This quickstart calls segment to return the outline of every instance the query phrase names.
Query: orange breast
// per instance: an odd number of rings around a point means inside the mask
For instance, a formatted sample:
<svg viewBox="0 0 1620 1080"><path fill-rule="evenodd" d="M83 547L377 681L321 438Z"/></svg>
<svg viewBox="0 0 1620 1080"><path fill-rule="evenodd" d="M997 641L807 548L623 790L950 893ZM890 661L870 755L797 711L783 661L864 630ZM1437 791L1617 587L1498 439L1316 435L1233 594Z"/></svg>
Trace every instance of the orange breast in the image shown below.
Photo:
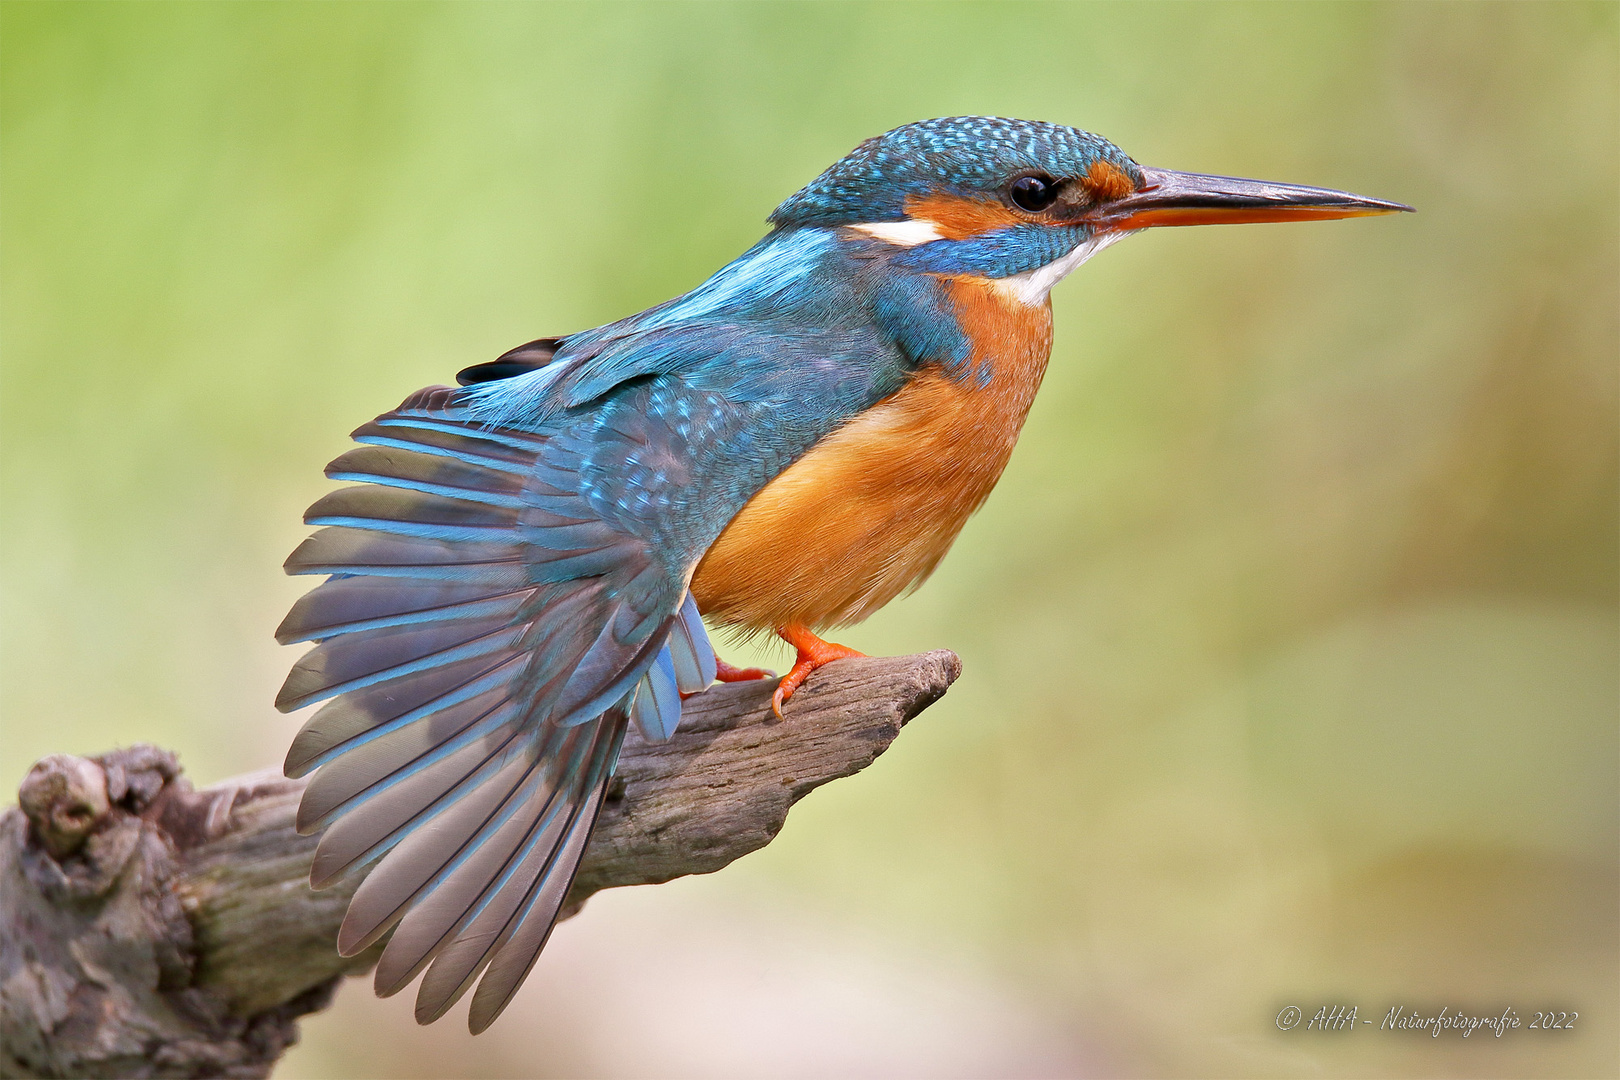
<svg viewBox="0 0 1620 1080"><path fill-rule="evenodd" d="M981 278L947 282L976 361L987 361L992 373L987 386L959 382L937 369L923 369L896 393L829 434L752 498L730 523L699 564L690 586L701 611L721 624L757 631L793 624L822 629L858 621L925 578L940 561L969 516L985 500L1006 465L1050 357L1051 308L1009 300Z"/></svg>

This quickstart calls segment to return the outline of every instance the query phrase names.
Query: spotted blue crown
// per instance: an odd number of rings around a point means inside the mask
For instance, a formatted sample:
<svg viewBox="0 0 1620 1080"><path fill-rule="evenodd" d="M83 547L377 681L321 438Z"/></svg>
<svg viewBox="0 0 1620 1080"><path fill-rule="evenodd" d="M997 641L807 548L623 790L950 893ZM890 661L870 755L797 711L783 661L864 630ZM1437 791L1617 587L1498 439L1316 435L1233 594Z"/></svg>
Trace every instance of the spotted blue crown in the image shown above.
<svg viewBox="0 0 1620 1080"><path fill-rule="evenodd" d="M906 199L944 192L968 198L994 197L1005 182L1022 172L1039 172L1055 177L1083 176L1099 158L1118 166L1135 180L1140 180L1140 167L1112 143L1096 135L1065 125L992 117L948 117L912 123L866 141L778 207L768 219L779 228L903 220Z"/></svg>

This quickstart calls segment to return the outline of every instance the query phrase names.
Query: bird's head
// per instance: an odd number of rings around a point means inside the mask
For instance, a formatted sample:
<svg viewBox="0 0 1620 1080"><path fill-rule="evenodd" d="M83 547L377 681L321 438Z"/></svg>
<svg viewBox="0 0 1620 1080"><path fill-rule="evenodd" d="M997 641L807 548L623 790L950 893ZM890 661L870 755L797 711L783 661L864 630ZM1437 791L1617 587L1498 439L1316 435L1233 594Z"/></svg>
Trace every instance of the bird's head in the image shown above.
<svg viewBox="0 0 1620 1080"><path fill-rule="evenodd" d="M903 251L897 261L918 271L1009 280L1026 302L1043 302L1052 284L1096 251L1132 231L1151 226L1315 220L1397 212L1410 207L1331 190L1147 168L1101 137L1064 125L990 117L953 117L911 123L865 142L777 208L769 220L779 229L846 226Z"/></svg>

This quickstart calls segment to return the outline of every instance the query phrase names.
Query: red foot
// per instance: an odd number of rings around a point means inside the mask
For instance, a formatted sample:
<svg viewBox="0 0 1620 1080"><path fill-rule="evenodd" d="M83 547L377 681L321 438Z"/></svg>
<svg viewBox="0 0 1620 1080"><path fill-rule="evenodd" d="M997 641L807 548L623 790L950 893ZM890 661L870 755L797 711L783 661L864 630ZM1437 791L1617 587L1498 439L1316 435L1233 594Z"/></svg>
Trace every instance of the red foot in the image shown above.
<svg viewBox="0 0 1620 1080"><path fill-rule="evenodd" d="M716 680L722 682L736 682L775 677L775 673L767 669L753 667L747 668L738 668L731 665L722 660L717 660L717 669Z"/></svg>
<svg viewBox="0 0 1620 1080"><path fill-rule="evenodd" d="M729 664L717 658L717 664L716 681L725 683L774 678L776 673L767 669L759 668L739 668ZM683 701L703 691L695 691L679 695Z"/></svg>
<svg viewBox="0 0 1620 1080"><path fill-rule="evenodd" d="M776 632L785 641L797 649L797 659L789 673L782 678L772 698L772 710L778 718L782 718L782 707L813 671L827 664L840 659L862 657L866 655L845 646L824 641L802 626L792 625L778 628Z"/></svg>

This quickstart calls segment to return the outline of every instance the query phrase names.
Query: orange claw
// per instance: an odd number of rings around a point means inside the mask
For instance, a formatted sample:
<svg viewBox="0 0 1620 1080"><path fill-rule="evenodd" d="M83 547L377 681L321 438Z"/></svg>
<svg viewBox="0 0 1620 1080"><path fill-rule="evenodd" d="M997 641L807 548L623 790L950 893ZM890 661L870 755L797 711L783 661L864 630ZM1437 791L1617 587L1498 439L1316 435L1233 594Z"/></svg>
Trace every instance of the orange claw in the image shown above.
<svg viewBox="0 0 1620 1080"><path fill-rule="evenodd" d="M778 718L782 718L782 707L813 671L839 659L862 657L866 655L842 645L823 641L803 626L790 625L777 628L777 634L797 650L797 659L789 673L782 678L772 698L772 710Z"/></svg>

